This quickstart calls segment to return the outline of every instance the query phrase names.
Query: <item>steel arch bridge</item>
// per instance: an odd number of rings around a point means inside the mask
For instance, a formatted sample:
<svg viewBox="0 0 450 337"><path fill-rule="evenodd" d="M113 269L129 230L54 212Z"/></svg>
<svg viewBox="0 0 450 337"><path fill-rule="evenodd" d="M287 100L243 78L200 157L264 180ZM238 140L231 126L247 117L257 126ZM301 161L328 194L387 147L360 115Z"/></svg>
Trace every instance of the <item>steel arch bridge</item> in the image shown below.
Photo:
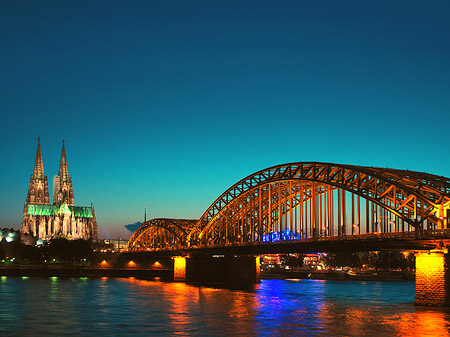
<svg viewBox="0 0 450 337"><path fill-rule="evenodd" d="M450 217L450 179L430 174L404 170L313 162L300 162L274 166L257 172L239 181L218 197L197 221L191 220L157 219L151 220L142 225L129 241L130 247L163 248L163 244L175 247L201 247L239 244L264 243L318 239L323 240L354 235L413 233L419 235L429 230L443 230L448 228ZM170 239L166 243L164 236Z"/></svg>
<svg viewBox="0 0 450 337"><path fill-rule="evenodd" d="M187 239L189 235L194 228L197 220L179 219L174 219L158 218L156 219L152 219L142 224L133 234L129 241L129 247L135 249L179 249L188 245Z"/></svg>

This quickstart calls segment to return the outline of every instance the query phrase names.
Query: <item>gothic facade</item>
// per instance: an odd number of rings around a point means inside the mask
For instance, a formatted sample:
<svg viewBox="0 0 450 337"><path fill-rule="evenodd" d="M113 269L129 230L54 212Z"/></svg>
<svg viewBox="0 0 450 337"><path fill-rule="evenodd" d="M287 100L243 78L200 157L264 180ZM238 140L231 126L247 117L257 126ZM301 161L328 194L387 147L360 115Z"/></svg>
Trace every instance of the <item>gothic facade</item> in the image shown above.
<svg viewBox="0 0 450 337"><path fill-rule="evenodd" d="M63 144L58 175L53 178L53 204L50 204L48 185L48 180L44 173L44 169L39 138L38 143L34 169L30 179L30 185L26 201L23 212L23 221L21 225L21 235L28 235L45 240L49 240L56 236L62 236L72 239L92 239L96 240L98 236L97 224L93 205L86 207L75 206L72 182L72 178L69 177L68 167L66 157L64 140Z"/></svg>

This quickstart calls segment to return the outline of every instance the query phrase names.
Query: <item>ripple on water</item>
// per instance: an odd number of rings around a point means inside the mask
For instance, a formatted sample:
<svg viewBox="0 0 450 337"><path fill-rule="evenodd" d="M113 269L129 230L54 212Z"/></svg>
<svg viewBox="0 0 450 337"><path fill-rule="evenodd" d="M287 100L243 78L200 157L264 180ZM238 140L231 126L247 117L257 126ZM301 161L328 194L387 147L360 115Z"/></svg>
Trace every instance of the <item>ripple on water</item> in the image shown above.
<svg viewBox="0 0 450 337"><path fill-rule="evenodd" d="M1 278L0 283L0 297L5 305L0 306L0 335L7 335L107 335L124 336L128 335L231 336L297 335L338 336L449 336L450 312L446 309L415 308L414 303L414 282L363 282L307 280L263 280L251 290L221 289L166 282L108 278L96 279L44 278Z"/></svg>

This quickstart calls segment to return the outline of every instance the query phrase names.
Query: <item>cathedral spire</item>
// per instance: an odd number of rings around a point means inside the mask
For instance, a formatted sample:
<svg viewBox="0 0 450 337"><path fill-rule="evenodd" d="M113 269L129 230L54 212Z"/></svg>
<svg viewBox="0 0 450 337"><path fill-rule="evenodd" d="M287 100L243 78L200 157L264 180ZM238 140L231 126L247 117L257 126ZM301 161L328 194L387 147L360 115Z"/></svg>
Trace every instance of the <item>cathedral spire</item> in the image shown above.
<svg viewBox="0 0 450 337"><path fill-rule="evenodd" d="M65 149L65 143L63 139L63 145L62 150L59 170L58 175L54 177L54 188L53 203L56 205L60 205L66 203L70 206L74 206L74 198L73 191L72 180L69 176L68 168Z"/></svg>
<svg viewBox="0 0 450 337"><path fill-rule="evenodd" d="M30 178L30 188L28 192L26 204L49 204L48 182L44 172L43 162L42 157L40 143L40 139L38 136L38 144L37 149L34 169L33 173Z"/></svg>
<svg viewBox="0 0 450 337"><path fill-rule="evenodd" d="M65 143L63 139L63 144L61 156L59 171L59 176L62 181L67 181L69 178L69 174L68 169L66 156L65 149Z"/></svg>
<svg viewBox="0 0 450 337"><path fill-rule="evenodd" d="M43 163L40 144L40 139L38 136L38 143L36 155L35 164L34 168L33 177L36 178L42 179L45 177Z"/></svg>

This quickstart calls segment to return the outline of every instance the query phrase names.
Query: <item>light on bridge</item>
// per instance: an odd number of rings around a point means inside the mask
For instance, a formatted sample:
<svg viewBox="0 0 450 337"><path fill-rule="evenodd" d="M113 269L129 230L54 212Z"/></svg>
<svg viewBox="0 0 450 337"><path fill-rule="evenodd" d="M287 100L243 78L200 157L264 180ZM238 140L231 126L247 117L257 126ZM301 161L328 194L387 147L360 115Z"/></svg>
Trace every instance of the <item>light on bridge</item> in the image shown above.
<svg viewBox="0 0 450 337"><path fill-rule="evenodd" d="M420 305L443 306L448 304L446 275L448 274L448 259L445 255L449 253L446 249L441 251L434 251L415 253L416 273L415 282L416 291L415 302Z"/></svg>
<svg viewBox="0 0 450 337"><path fill-rule="evenodd" d="M176 256L178 257L174 257L174 280L177 281L184 281L186 276L186 258L184 257Z"/></svg>
<svg viewBox="0 0 450 337"><path fill-rule="evenodd" d="M162 268L162 264L157 261L151 266L154 268Z"/></svg>

